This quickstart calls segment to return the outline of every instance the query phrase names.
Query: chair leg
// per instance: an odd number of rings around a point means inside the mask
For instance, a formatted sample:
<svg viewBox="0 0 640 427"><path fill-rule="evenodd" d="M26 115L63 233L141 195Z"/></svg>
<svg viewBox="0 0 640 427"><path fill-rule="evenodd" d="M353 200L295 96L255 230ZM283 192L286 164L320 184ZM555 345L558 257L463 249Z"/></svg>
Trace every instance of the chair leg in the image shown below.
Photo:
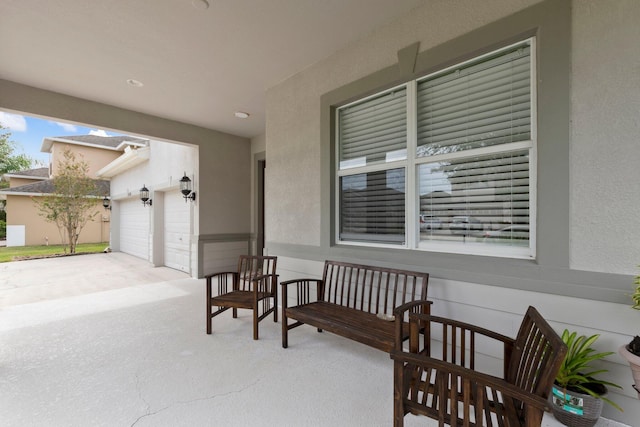
<svg viewBox="0 0 640 427"><path fill-rule="evenodd" d="M233 314L232 315L233 318L237 318L237 313L238 313L236 308L233 308L232 311Z"/></svg>
<svg viewBox="0 0 640 427"><path fill-rule="evenodd" d="M274 316L274 322L277 323L278 319L278 313L277 315L278 309L278 302L277 289L275 293L274 291L273 301L274 305L273 307L274 313L273 318Z"/></svg>
<svg viewBox="0 0 640 427"><path fill-rule="evenodd" d="M259 321L258 316L258 308L256 305L253 310L253 338L254 340L258 340L258 333L259 335L258 328Z"/></svg>
<svg viewBox="0 0 640 427"><path fill-rule="evenodd" d="M211 292L212 294L211 286L212 286L211 282L211 278L207 278L206 289L207 309L206 316L206 320L207 324L206 327L206 331L207 335L212 333L212 324L211 326L212 320L211 311L212 307L211 300Z"/></svg>

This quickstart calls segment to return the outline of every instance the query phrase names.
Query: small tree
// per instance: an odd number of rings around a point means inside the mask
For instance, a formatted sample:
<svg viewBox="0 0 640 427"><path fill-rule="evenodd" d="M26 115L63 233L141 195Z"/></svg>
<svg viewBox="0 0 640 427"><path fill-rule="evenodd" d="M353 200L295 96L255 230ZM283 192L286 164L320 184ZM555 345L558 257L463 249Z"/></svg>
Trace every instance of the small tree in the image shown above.
<svg viewBox="0 0 640 427"><path fill-rule="evenodd" d="M80 234L85 225L100 213L96 208L97 187L95 181L88 177L88 164L82 160L77 160L74 153L67 149L63 153L63 158L59 163L58 173L53 179L54 193L34 200L38 206L39 213L46 221L54 223L58 228L65 246L69 247L69 253L75 253Z"/></svg>
<svg viewBox="0 0 640 427"><path fill-rule="evenodd" d="M10 140L11 134L0 123L0 190L8 187L9 186L8 182L1 179L3 174L29 169L33 162L31 158L24 154L15 155L14 152L17 145L15 142ZM6 201L0 201L0 205L3 209L0 209L0 238L6 238L6 213L4 208Z"/></svg>
<svg viewBox="0 0 640 427"><path fill-rule="evenodd" d="M28 156L24 154L14 154L17 144L13 141L10 140L11 134L0 124L0 176L6 173L29 169L32 163L32 159ZM0 187L7 187L6 183L0 185Z"/></svg>

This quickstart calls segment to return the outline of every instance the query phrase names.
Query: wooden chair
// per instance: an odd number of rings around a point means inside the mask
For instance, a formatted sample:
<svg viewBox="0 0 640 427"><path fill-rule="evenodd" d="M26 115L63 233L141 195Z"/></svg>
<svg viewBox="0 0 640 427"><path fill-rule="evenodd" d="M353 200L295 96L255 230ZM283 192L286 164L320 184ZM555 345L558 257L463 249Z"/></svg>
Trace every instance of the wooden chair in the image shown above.
<svg viewBox="0 0 640 427"><path fill-rule="evenodd" d="M231 308L233 313L233 318L237 318L237 309L249 309L253 311L253 339L258 340L258 323L273 311L274 322L277 322L277 308L278 304L276 267L277 257L273 256L240 256L238 263L238 272L221 272L206 276L207 322L207 334L212 334L212 318ZM217 283L217 294L213 296L213 284L215 278Z"/></svg>
<svg viewBox="0 0 640 427"><path fill-rule="evenodd" d="M396 349L390 354L394 361L394 426L402 427L405 414L424 415L437 420L439 426L515 426L540 427L544 410L549 410L548 397L554 380L567 351L566 346L550 326L533 307L529 307L515 339L472 325L448 319L416 313L409 314L410 334L408 350ZM504 355L503 377L498 377L475 370L476 358L480 355L475 346L479 341L493 345L500 344ZM438 343L431 339L436 335L442 339L442 358L431 357L431 352Z"/></svg>

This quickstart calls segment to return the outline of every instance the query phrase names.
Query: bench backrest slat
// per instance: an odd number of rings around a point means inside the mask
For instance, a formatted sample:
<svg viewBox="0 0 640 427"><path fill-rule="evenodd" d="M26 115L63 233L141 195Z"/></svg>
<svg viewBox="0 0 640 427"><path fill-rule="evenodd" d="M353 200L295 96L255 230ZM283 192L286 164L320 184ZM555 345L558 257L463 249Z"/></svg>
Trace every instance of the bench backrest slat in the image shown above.
<svg viewBox="0 0 640 427"><path fill-rule="evenodd" d="M323 289L320 298L325 301L375 314L381 313L392 314L394 308L407 302L418 299L427 299L428 273L417 272L332 261L326 261L323 273Z"/></svg>

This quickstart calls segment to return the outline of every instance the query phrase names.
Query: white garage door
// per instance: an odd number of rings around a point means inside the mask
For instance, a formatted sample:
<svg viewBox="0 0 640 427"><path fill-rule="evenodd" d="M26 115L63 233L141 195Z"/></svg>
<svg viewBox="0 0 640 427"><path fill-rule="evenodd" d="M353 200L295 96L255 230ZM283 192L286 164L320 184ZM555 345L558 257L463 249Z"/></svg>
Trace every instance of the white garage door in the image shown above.
<svg viewBox="0 0 640 427"><path fill-rule="evenodd" d="M191 201L186 202L179 191L165 192L164 205L164 219L165 223L164 232L164 260L167 267L189 272L190 256L190 228Z"/></svg>
<svg viewBox="0 0 640 427"><path fill-rule="evenodd" d="M120 251L148 260L150 259L149 254L149 250L150 228L149 230L151 206L145 206L137 199L122 201L120 204Z"/></svg>

